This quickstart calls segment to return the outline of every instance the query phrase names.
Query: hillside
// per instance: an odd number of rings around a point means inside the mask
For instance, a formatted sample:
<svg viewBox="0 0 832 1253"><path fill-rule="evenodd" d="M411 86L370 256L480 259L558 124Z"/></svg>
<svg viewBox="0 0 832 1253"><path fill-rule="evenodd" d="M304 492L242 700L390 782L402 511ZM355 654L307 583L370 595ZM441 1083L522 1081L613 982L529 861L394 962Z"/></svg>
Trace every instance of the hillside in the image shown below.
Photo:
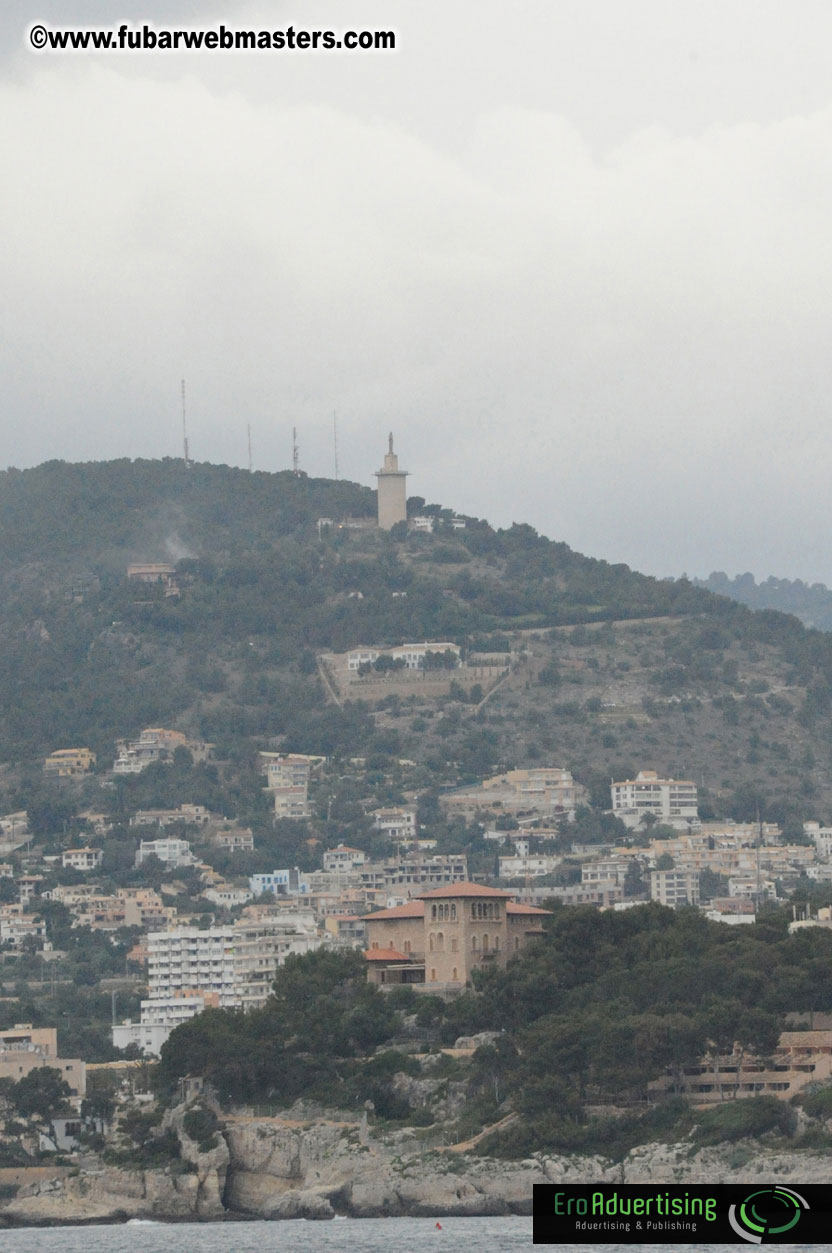
<svg viewBox="0 0 832 1253"><path fill-rule="evenodd" d="M725 572L712 572L706 580L692 579L695 585L735 600L753 609L770 609L795 615L807 626L827 631L832 630L832 590L820 583L808 584L801 580L792 580L771 576L758 583L749 572L730 579Z"/></svg>
<svg viewBox="0 0 832 1253"><path fill-rule="evenodd" d="M200 800L244 816L258 804L251 766L254 749L271 745L331 756L361 756L388 771L399 756L416 764L394 771L385 784L389 797L475 778L498 766L553 761L570 766L603 805L610 776L647 766L696 780L713 811L743 818L821 816L832 811L832 639L784 615L750 610L684 581L661 581L581 555L521 524L497 531L478 519L452 531L448 511L429 505L439 524L432 535L316 526L318 518L372 517L375 494L356 484L168 461L48 465L0 474L0 747L9 809L26 806L40 789L40 757L57 747L86 743L98 754L100 772L112 761L115 740L149 725L172 726L214 742L221 769L179 779L189 795L171 796L173 780L130 781L133 802ZM476 651L514 653L513 672L488 698L460 691L434 701L391 693L381 704L335 703L319 681L316 657L356 646L393 644L436 638ZM175 561L179 597L126 578L127 563ZM350 830L350 807L345 801L340 832ZM85 785L88 804L99 794L93 779Z"/></svg>

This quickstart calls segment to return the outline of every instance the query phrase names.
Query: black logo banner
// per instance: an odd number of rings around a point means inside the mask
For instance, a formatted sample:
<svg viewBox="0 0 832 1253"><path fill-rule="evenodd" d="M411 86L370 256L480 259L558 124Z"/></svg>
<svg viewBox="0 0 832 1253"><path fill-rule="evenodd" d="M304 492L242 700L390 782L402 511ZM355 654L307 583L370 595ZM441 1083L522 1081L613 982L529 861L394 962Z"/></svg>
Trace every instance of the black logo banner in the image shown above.
<svg viewBox="0 0 832 1253"><path fill-rule="evenodd" d="M560 1184L534 1185L534 1244L693 1244L712 1243L782 1244L832 1244L832 1186L793 1184L765 1183L721 1185L605 1184L592 1185Z"/></svg>

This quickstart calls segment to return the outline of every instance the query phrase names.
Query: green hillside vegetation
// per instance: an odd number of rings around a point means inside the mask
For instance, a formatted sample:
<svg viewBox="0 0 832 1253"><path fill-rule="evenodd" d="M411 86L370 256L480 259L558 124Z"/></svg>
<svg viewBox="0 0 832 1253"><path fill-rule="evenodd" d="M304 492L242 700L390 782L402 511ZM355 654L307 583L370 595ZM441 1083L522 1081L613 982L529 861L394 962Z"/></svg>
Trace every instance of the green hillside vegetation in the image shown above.
<svg viewBox="0 0 832 1253"><path fill-rule="evenodd" d="M85 805L127 815L138 806L194 801L264 829L268 816L254 767L256 749L269 746L365 761L381 804L406 788L424 790L475 779L503 766L549 761L567 765L591 788L593 805L606 805L609 778L646 766L698 782L705 814L787 819L796 832L802 818L832 813L832 639L781 614L755 613L688 583L658 580L578 554L521 523L500 531L477 519L455 532L439 505L434 535L317 529L318 517L371 516L374 494L355 484L168 461L48 465L0 474L0 750L7 809L28 807L42 815L41 828L71 832L72 812ZM391 695L378 707L329 704L316 672L316 653L363 644L392 644L409 639L445 639L467 650L513 650L521 662L486 702L460 692L440 702ZM115 740L151 725L172 726L217 744L215 765L166 776L164 769L119 784L113 797L100 792L99 781L44 786L40 758L57 747L86 744L97 753L99 776L113 761ZM323 814L342 815L328 831L361 835L362 778L340 768L320 796ZM127 562L169 560L175 554L181 597L164 599L160 590L126 580Z"/></svg>
<svg viewBox="0 0 832 1253"><path fill-rule="evenodd" d="M789 1132L795 1120L789 1106L772 1099L741 1102L729 1128L719 1113L695 1114L673 1094L646 1114L640 1112L649 1081L701 1058L710 1049L730 1053L737 1042L745 1051L770 1056L788 1011L827 1009L832 999L832 935L812 930L788 937L786 911L773 910L753 928L732 928L709 922L697 912L646 905L621 913L556 907L544 936L506 967L477 975L477 990L447 1002L400 989L387 996L365 982L360 956L320 952L288 960L277 976L274 998L261 1010L251 1012L209 1011L177 1029L163 1048L156 1081L161 1093L169 1094L186 1073L204 1073L227 1103L267 1102L285 1108L300 1098L343 1109L359 1109L370 1100L377 1118L397 1124L430 1125L431 1103L447 1095L447 1082L461 1083L466 1098L453 1131L461 1139L515 1111L521 1118L482 1146L490 1155L525 1156L537 1150L621 1152L647 1139L694 1133L704 1143L770 1131ZM418 1053L454 1044L456 1037L482 1031L501 1033L464 1063L445 1058L433 1095L403 1094L400 1076L419 1074ZM625 1110L618 1118L596 1120L590 1109L601 1104Z"/></svg>

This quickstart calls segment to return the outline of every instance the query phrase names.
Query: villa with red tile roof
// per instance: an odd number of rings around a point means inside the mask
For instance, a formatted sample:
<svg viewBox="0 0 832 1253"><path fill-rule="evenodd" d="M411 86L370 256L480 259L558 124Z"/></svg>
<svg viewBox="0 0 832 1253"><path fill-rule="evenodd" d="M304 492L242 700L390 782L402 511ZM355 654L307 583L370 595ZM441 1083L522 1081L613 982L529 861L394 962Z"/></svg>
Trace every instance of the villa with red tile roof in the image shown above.
<svg viewBox="0 0 832 1253"><path fill-rule="evenodd" d="M474 970L494 965L504 967L509 959L521 951L530 940L542 934L542 923L549 911L516 903L509 892L467 882L447 885L425 893L401 906L365 915L369 946L365 953L369 981L385 986L401 984L421 984L436 991L459 991L468 983Z"/></svg>

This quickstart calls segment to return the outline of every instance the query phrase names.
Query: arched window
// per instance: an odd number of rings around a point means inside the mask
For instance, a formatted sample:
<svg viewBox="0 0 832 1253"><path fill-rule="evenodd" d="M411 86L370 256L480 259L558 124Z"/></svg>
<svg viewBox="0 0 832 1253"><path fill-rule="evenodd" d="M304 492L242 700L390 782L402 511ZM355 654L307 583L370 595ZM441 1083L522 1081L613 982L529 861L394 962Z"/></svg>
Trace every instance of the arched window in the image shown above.
<svg viewBox="0 0 832 1253"><path fill-rule="evenodd" d="M487 953L489 950L489 937L487 933L483 935L482 944L482 949L483 953Z"/></svg>
<svg viewBox="0 0 832 1253"><path fill-rule="evenodd" d="M476 952L478 948L478 939L476 935L471 936L471 945L472 951Z"/></svg>
<svg viewBox="0 0 832 1253"><path fill-rule="evenodd" d="M403 951L407 954L411 953L411 941L405 939L403 946Z"/></svg>
<svg viewBox="0 0 832 1253"><path fill-rule="evenodd" d="M457 969L458 968L454 967L452 973L452 977L453 981L458 981L458 974Z"/></svg>
<svg viewBox="0 0 832 1253"><path fill-rule="evenodd" d="M431 972L431 981L436 981L436 969L432 967Z"/></svg>
<svg viewBox="0 0 832 1253"><path fill-rule="evenodd" d="M493 943L493 947L495 952L500 952L500 939L499 935L495 935Z"/></svg>
<svg viewBox="0 0 832 1253"><path fill-rule="evenodd" d="M455 902L450 905L450 921L457 921L457 914Z"/></svg>
<svg viewBox="0 0 832 1253"><path fill-rule="evenodd" d="M476 904L472 904L471 909L471 919L476 921L477 915L476 911L477 907Z"/></svg>
<svg viewBox="0 0 832 1253"><path fill-rule="evenodd" d="M440 931L437 935L436 940L436 950L439 952L444 952L444 933Z"/></svg>
<svg viewBox="0 0 832 1253"><path fill-rule="evenodd" d="M451 938L450 949L452 950L450 951L456 953L458 950L458 940L456 936Z"/></svg>
<svg viewBox="0 0 832 1253"><path fill-rule="evenodd" d="M435 903L431 908L431 916L432 920L437 920L437 907Z"/></svg>
<svg viewBox="0 0 832 1253"><path fill-rule="evenodd" d="M429 939L429 951L432 953L434 950L434 934L430 932Z"/></svg>
<svg viewBox="0 0 832 1253"><path fill-rule="evenodd" d="M518 951L520 946L520 938L515 935L514 944L515 951Z"/></svg>

